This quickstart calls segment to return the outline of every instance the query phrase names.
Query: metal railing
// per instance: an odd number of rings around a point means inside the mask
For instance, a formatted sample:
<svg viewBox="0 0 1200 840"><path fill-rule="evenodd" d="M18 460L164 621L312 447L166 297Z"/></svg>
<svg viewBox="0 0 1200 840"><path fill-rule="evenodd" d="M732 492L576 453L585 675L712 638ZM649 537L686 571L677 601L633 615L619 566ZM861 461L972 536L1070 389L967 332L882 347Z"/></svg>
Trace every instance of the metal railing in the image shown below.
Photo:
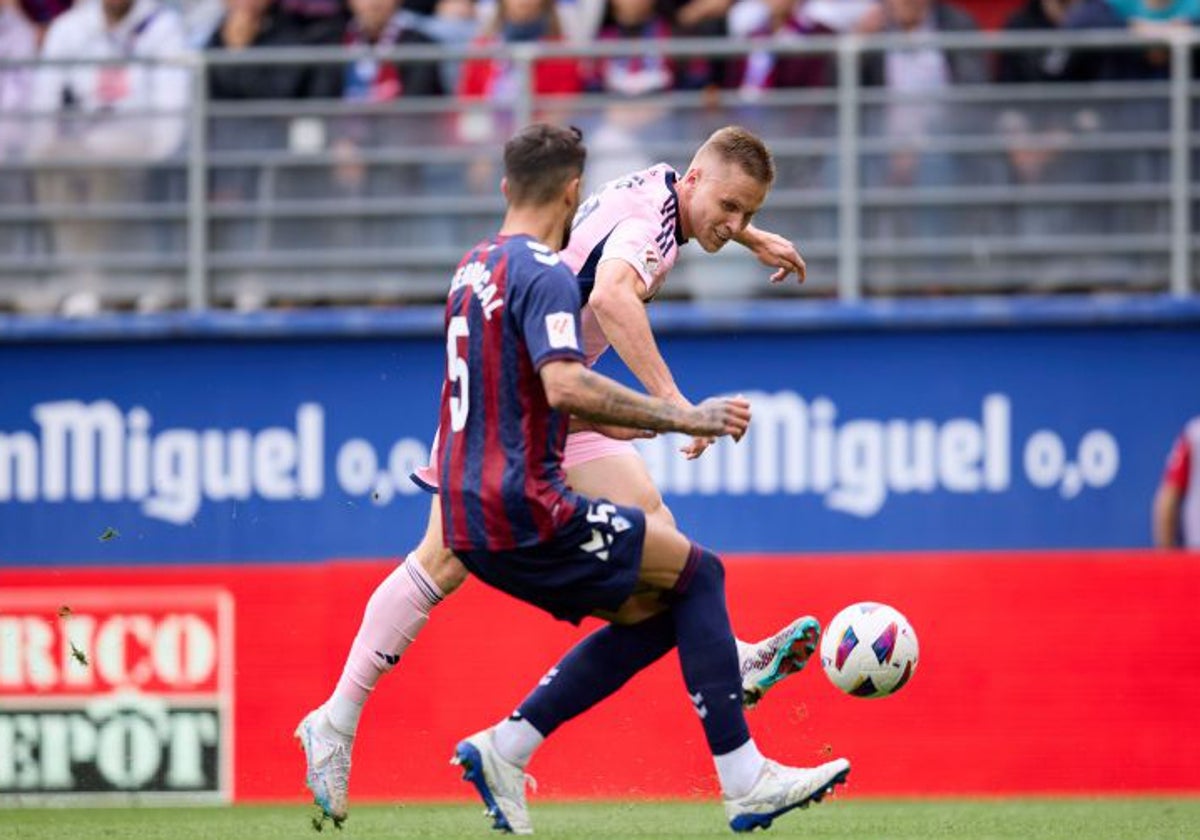
<svg viewBox="0 0 1200 840"><path fill-rule="evenodd" d="M703 137L721 125L740 122L764 136L774 153L780 175L758 222L796 240L809 263L809 292L851 300L866 296L937 293L1148 291L1187 295L1196 291L1193 159L1197 149L1195 94L1191 82L1195 36L1152 37L1116 32L847 37L764 43L686 40L504 48L414 47L372 53L319 49L192 54L170 63L188 73L190 107L174 114L127 113L109 120L180 120L183 146L166 157L47 152L32 145L0 162L0 307L37 311L83 295L85 305L152 308L424 301L439 298L462 251L494 229L503 210L497 186L499 149L510 130L535 118L580 124L588 138L590 184L663 159L683 169ZM405 97L377 104L339 100L221 100L210 95L209 78L227 68L344 67L363 61L437 62L449 73L463 60L483 56L512 63L516 85L507 101ZM541 97L533 91L534 62L545 57L581 57L590 61L642 55L736 61L768 47L773 55L827 59L837 81L826 87L749 92L734 88L624 98L610 94ZM863 58L886 51L936 50L985 58L1005 51L1146 49L1166 49L1168 76L1160 80L1038 84L969 83L910 93L861 84ZM796 293L762 283L762 270L733 245L715 260L685 253L667 294L709 298ZM63 128L63 112L0 113L27 126L31 139ZM30 63L0 62L0 74Z"/></svg>

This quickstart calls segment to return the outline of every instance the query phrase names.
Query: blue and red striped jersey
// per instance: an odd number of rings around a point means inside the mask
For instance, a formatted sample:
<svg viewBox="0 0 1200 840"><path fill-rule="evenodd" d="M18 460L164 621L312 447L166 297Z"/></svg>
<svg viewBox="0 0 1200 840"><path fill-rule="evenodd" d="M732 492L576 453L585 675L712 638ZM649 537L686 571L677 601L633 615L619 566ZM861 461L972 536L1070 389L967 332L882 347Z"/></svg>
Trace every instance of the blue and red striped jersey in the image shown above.
<svg viewBox="0 0 1200 840"><path fill-rule="evenodd" d="M446 309L446 372L442 395L437 457L445 544L451 549L496 551L546 542L574 513L579 498L567 488L561 464L569 417L549 407L538 371L543 364L554 359L585 359L579 345L580 292L576 278L551 249L526 235L485 240L467 253L453 277Z"/></svg>

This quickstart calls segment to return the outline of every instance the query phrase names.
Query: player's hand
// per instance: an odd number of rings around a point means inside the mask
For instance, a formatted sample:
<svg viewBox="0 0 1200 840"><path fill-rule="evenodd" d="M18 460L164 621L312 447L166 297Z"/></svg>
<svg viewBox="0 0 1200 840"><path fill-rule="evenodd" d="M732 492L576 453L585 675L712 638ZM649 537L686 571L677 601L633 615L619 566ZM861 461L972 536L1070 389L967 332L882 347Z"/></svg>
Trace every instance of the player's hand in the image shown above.
<svg viewBox="0 0 1200 840"><path fill-rule="evenodd" d="M687 460L695 460L708 448L716 442L716 438L711 436L696 436L685 446L680 448L680 452L684 455ZM694 407L692 403L680 393L676 392L673 396L668 397L669 401L678 406L690 409Z"/></svg>
<svg viewBox="0 0 1200 840"><path fill-rule="evenodd" d="M700 457L711 445L715 444L717 438L713 437L695 437L685 446L680 448L680 452L684 455L686 460L694 460Z"/></svg>
<svg viewBox="0 0 1200 840"><path fill-rule="evenodd" d="M689 423L681 430L699 437L729 436L738 442L745 433L751 420L751 410L749 402L741 395L730 398L711 398L707 399L694 408L695 422Z"/></svg>
<svg viewBox="0 0 1200 840"><path fill-rule="evenodd" d="M803 283L806 278L806 263L793 244L786 237L767 231L755 229L755 235L749 245L751 251L762 264L777 269L770 277L770 282L778 284L794 273L799 283Z"/></svg>

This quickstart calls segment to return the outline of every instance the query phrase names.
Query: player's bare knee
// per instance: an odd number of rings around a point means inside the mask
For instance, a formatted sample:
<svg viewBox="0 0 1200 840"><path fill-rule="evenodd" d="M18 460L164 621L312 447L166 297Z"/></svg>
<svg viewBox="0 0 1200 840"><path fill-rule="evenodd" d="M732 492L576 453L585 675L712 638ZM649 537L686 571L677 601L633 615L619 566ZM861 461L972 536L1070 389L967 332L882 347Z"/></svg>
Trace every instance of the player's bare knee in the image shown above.
<svg viewBox="0 0 1200 840"><path fill-rule="evenodd" d="M644 585L659 591L669 591L675 588L681 575L687 567L692 545L687 538L675 528L663 524L658 519L647 519L641 566L638 579Z"/></svg>
<svg viewBox="0 0 1200 840"><path fill-rule="evenodd" d="M661 496L658 496L656 504L647 505L644 509L647 519L652 519L661 524L667 527L676 528L677 524L674 516L671 510L662 500Z"/></svg>

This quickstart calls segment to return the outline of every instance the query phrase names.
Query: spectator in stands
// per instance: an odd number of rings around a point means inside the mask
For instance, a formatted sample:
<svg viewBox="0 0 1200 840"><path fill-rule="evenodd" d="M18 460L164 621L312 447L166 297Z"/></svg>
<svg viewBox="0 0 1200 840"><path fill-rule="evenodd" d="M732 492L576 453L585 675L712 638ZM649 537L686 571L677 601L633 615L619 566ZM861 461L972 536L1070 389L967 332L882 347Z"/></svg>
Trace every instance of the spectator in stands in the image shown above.
<svg viewBox="0 0 1200 840"><path fill-rule="evenodd" d="M618 41L643 43L646 49L634 55L592 58L583 62L585 88L592 92L609 94L619 98L605 106L598 126L589 132L589 165L586 178L590 189L633 170L643 168L655 162L644 150L648 142L671 139L669 132L679 123L678 115L672 115L665 106L646 99L671 91L684 68L653 46L654 42L671 38L673 25L670 17L658 7L656 0L607 0L596 41L601 43Z"/></svg>
<svg viewBox="0 0 1200 840"><path fill-rule="evenodd" d="M177 63L187 49L180 15L155 0L101 0L80 4L54 20L47 33L41 54L48 59L119 59L118 63L74 65L47 65L38 68L34 90L34 109L57 114L57 119L36 125L31 153L47 167L36 178L38 202L48 210L66 213L83 206L145 201L151 166L176 154L182 146L189 95L188 72ZM76 279L84 278L89 288L79 300L84 311L92 306L97 291L99 255L144 251L153 235L149 227L124 220L85 219L61 217L52 225L55 253L74 262ZM96 161L96 167L53 169L56 163L73 164Z"/></svg>
<svg viewBox="0 0 1200 840"><path fill-rule="evenodd" d="M352 15L347 0L278 0L280 8L283 12L293 15L302 20L313 23L320 22L326 22L343 27Z"/></svg>
<svg viewBox="0 0 1200 840"><path fill-rule="evenodd" d="M437 43L453 46L469 44L478 36L481 26L475 0L438 0L431 16L418 18L421 29ZM439 63L442 88L447 91L458 91L460 84L461 62L447 59Z"/></svg>
<svg viewBox="0 0 1200 840"><path fill-rule="evenodd" d="M540 42L555 43L564 41L563 28L553 0L500 0L493 17L473 43L481 46L499 43L512 44ZM466 61L463 66L457 95L467 103L485 101L492 104L512 105L520 94L518 70L514 63L498 58L479 58ZM581 64L575 57L537 59L532 66L532 86L537 97L570 96L579 93L583 86ZM493 142L495 138L511 134L511 127L498 124L492 107L467 108L460 116L458 135L460 140L467 143ZM490 158L481 157L470 165L467 181L474 192L491 192L495 186L492 182L493 170ZM538 104L544 107L552 103L544 100Z"/></svg>
<svg viewBox="0 0 1200 840"><path fill-rule="evenodd" d="M564 38L573 43L589 43L593 40L601 25L607 5L607 0L555 0L555 11L558 18ZM499 0L478 0L478 10L484 25L494 14ZM431 0L415 0L415 2L431 2Z"/></svg>
<svg viewBox="0 0 1200 840"><path fill-rule="evenodd" d="M878 0L803 0L804 9L803 14L806 19L833 32L854 32L860 20L874 8ZM736 38L747 37L766 26L771 15L770 0L735 0L727 18L727 23L730 35Z"/></svg>
<svg viewBox="0 0 1200 840"><path fill-rule="evenodd" d="M24 11L27 19L34 25L38 32L40 40L51 22L72 6L72 0L19 0L20 4Z"/></svg>
<svg viewBox="0 0 1200 840"><path fill-rule="evenodd" d="M770 44L797 40L812 36L832 35L835 30L808 15L809 0L764 0L765 18L745 35L761 43L761 47L750 53L745 60L731 62L731 86L736 87L744 99L757 100L765 90L777 88L819 87L831 85L835 78L835 65L832 56L805 54L779 54L767 48Z"/></svg>
<svg viewBox="0 0 1200 840"><path fill-rule="evenodd" d="M1081 105L1056 99L1038 100L1022 99L1000 110L995 121L996 135L1005 141L1004 173L1008 184L1033 187L1045 184L1090 184L1104 179L1097 156L1077 150L1066 151L1076 139L1100 130L1100 114L1088 102ZM995 229L1031 241L1068 233L1102 235L1112 229L1111 207L1098 204L1081 205L1064 202L1019 202L993 211L999 216ZM1001 51L997 59L997 81L1002 84L1053 84L1070 80L1068 69L1069 52L1059 46ZM1124 269L1109 254L1087 266L1077 254L1066 257L1048 254L1038 260L1035 286L1042 291L1051 291L1079 283L1086 277L1095 280ZM1012 33L1062 30L1072 9L1080 5L1081 0L1028 0L1006 20L1003 29Z"/></svg>
<svg viewBox="0 0 1200 840"><path fill-rule="evenodd" d="M1188 421L1170 453L1164 474L1154 499L1153 510L1153 536L1155 545L1162 548L1185 547L1200 550L1200 415Z"/></svg>
<svg viewBox="0 0 1200 840"><path fill-rule="evenodd" d="M345 197L379 196L416 198L431 191L423 184L424 169L416 165L379 164L368 166L362 152L402 149L438 148L448 140L441 112L374 111L358 112L337 120L333 131L334 179L336 192ZM387 103L403 97L440 97L444 93L437 61L386 61L369 53L344 66L343 100L356 103ZM354 50L389 50L402 45L428 46L434 41L412 25L416 16L399 12L397 0L350 0L353 16L346 27L342 43ZM339 240L377 245L396 244L395 220L387 219L384 230L370 220L349 218L339 225ZM403 230L414 237L414 244L429 243L429 236L418 236L423 220L416 219Z"/></svg>
<svg viewBox="0 0 1200 840"><path fill-rule="evenodd" d="M399 5L402 12L425 18L430 17L436 14L436 9L439 4L438 0L402 0Z"/></svg>
<svg viewBox="0 0 1200 840"><path fill-rule="evenodd" d="M961 103L951 106L944 102L941 94L952 86L983 83L989 79L986 57L977 50L946 50L918 40L909 45L865 52L860 71L863 85L886 88L890 95L881 115L869 110L863 124L867 132L881 134L891 141L893 148L884 161L869 161L865 176L866 186L909 187L942 187L977 181L952 154L926 150L929 139L957 133L959 124L969 124L976 115ZM878 33L972 32L978 29L971 15L939 0L884 0L859 20L858 31L865 34ZM955 234L954 219L937 208L905 209L880 215L877 235L894 238L939 237Z"/></svg>
<svg viewBox="0 0 1200 840"><path fill-rule="evenodd" d="M474 43L481 46L499 43L562 42L563 29L553 0L499 0L494 16ZM481 58L466 62L458 93L463 98L510 102L516 97L516 66L502 59ZM549 58L534 62L533 85L537 95L576 94L582 89L581 69L578 60L573 58Z"/></svg>
<svg viewBox="0 0 1200 840"><path fill-rule="evenodd" d="M678 70L673 60L650 47L645 53L632 56L601 57L589 60L584 64L585 86L589 91L609 93L632 97L668 91L674 88ZM672 24L670 18L658 9L655 0L608 0L603 21L595 39L600 42L623 41L651 42L671 38Z"/></svg>
<svg viewBox="0 0 1200 840"><path fill-rule="evenodd" d="M8 168L6 164L23 160L29 139L30 110L33 90L34 68L29 65L0 68L0 205L11 207L28 207L32 205L32 191L30 181L24 171ZM37 30L17 0L0 0L0 59L15 60L33 60L37 54ZM8 222L0 225L0 254L28 256L33 249L34 233L32 224Z"/></svg>
<svg viewBox="0 0 1200 840"><path fill-rule="evenodd" d="M602 23L608 7L607 0L559 0L558 10L563 23L565 33L568 39L577 43L592 43Z"/></svg>
<svg viewBox="0 0 1200 840"><path fill-rule="evenodd" d="M404 96L440 96L444 92L435 62L423 61L396 62L372 58L366 58L344 68L343 85L343 98L352 101L385 102ZM352 15L344 30L342 43L350 49L389 50L400 45L431 45L434 40L410 24L411 18L399 13L397 0L350 0Z"/></svg>
<svg viewBox="0 0 1200 840"><path fill-rule="evenodd" d="M659 0L674 23L673 33L676 37L689 38L726 38L729 34L727 18L735 0ZM676 79L676 89L693 90L718 87L723 83L728 73L724 59L712 59L702 56L676 58L679 66Z"/></svg>
<svg viewBox="0 0 1200 840"><path fill-rule="evenodd" d="M1063 146L1077 128L1094 127L1097 118L1093 112L1082 112L1056 101L1044 103L1021 102L1000 112L996 126L1000 135L1008 140L1007 161L1011 181L1020 184L1042 183L1049 176L1064 175L1064 167L1050 165L1060 162ZM1061 48L1035 48L1019 50L1004 50L998 55L996 79L1001 84L1047 84L1066 80L1068 52ZM1081 0L1028 0L1005 21L1003 29L1009 32L1030 32L1055 30L1063 27L1070 9ZM1052 230L1039 221L1035 224L1043 231ZM1042 210L1035 207L1024 207L1020 210Z"/></svg>
<svg viewBox="0 0 1200 840"><path fill-rule="evenodd" d="M1146 34L1163 34L1175 29L1192 27L1200 14L1200 0L1083 0L1068 13L1064 29L1125 29ZM1066 73L1075 81L1165 80L1170 75L1171 57L1169 46L1158 45L1072 50ZM1170 109L1165 91L1163 97L1139 96L1109 101L1096 108L1100 132L1108 133L1168 131L1170 127ZM1096 167L1098 179L1114 184L1161 185L1164 191L1171 176L1169 157L1165 151L1146 149L1092 154L1100 159ZM1128 235L1165 235L1170 229L1170 213L1167 205L1109 208L1111 230ZM1156 284L1161 278L1161 269L1152 255L1126 257L1128 265L1116 267L1125 277L1126 285L1139 281ZM1193 79L1200 73L1200 52L1192 51Z"/></svg>
<svg viewBox="0 0 1200 840"><path fill-rule="evenodd" d="M760 4L766 15L745 36L758 46L744 58L730 60L728 86L738 90L745 114L738 122L755 125L767 136L797 136L812 140L833 139L836 128L836 112L834 106L796 104L784 106L761 103L767 90L829 87L836 83L836 58L831 54L792 54L777 52L775 46L833 34L835 30L808 14L813 0L765 0ZM777 160L777 183L789 189L819 186L832 187L832 161L817 155L780 156ZM813 236L813 219L808 219L805 225L809 238ZM822 225L822 232L828 232L827 226Z"/></svg>
<svg viewBox="0 0 1200 840"><path fill-rule="evenodd" d="M1050 83L1064 80L1066 76L1068 53L1064 48L1040 48L1020 50L1006 49L998 55L996 78L999 83ZM1072 8L1080 5L1085 0L1027 0L1008 17L1003 27L1004 32L1042 32L1056 30L1063 27Z"/></svg>
<svg viewBox="0 0 1200 840"><path fill-rule="evenodd" d="M312 20L284 10L272 0L226 0L226 12L206 46L210 50L240 51L245 49L267 47L333 46L341 42L342 23L334 18ZM293 65L217 65L209 69L209 90L213 99L288 99L337 97L341 87L341 70L335 65L311 65L300 63Z"/></svg>
<svg viewBox="0 0 1200 840"><path fill-rule="evenodd" d="M334 46L340 44L343 26L336 18L307 18L285 10L274 0L225 0L225 14L206 45L206 50L236 52L277 47ZM342 68L335 64L300 63L277 65L210 65L208 74L209 94L213 100L286 100L339 98L342 87ZM216 119L211 123L210 146L215 151L297 152L306 153L321 151L325 144L325 125L318 117L272 117L249 114ZM234 204L270 199L276 195L276 167L217 168L213 174L212 197L218 202ZM272 238L270 225L263 221L241 219L215 227L213 241L218 250L265 250ZM295 188L314 190L327 183L326 174L307 169L288 179Z"/></svg>
<svg viewBox="0 0 1200 840"><path fill-rule="evenodd" d="M1189 28L1200 21L1200 0L1083 0L1070 10L1064 23L1065 29L1106 29L1125 28L1144 34L1162 34L1180 27ZM1169 74L1169 51L1164 47L1156 45L1148 48L1123 49L1077 50L1072 54L1070 72L1074 78L1085 81L1125 79L1145 79L1166 78Z"/></svg>
<svg viewBox="0 0 1200 840"><path fill-rule="evenodd" d="M183 17L188 43L194 49L203 50L220 24L225 14L225 6L223 0L178 0L177 5Z"/></svg>
<svg viewBox="0 0 1200 840"><path fill-rule="evenodd" d="M0 68L0 161L19 159L23 156L28 139L28 116L33 90L34 66L30 65ZM32 60L37 57L37 30L26 14L18 0L0 0L0 58L13 61Z"/></svg>

